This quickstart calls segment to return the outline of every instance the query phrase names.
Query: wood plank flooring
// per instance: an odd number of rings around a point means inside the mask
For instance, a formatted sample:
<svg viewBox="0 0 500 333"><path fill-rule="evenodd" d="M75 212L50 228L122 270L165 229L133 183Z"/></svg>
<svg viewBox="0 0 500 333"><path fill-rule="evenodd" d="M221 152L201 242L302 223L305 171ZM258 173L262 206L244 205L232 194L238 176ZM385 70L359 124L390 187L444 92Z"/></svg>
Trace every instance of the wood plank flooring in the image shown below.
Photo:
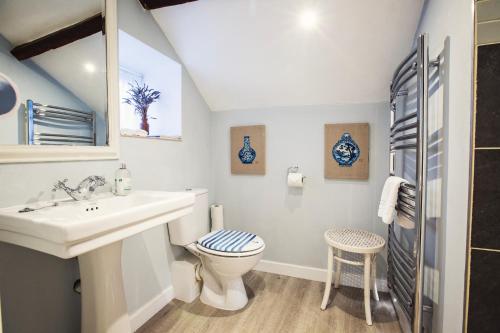
<svg viewBox="0 0 500 333"><path fill-rule="evenodd" d="M244 281L249 297L249 303L244 309L234 312L215 309L205 305L198 300L189 304L176 300L172 301L142 327L137 331L141 333L252 333L299 333L308 332L317 333L326 332L356 333L360 332L377 333L400 333L399 325L388 294L380 293L381 300L377 303L372 300L373 326L366 326L363 303L363 291L359 289L341 286L338 290L332 288L329 305L325 311L320 311L320 306L324 288L324 283L261 272L252 271L244 276Z"/></svg>

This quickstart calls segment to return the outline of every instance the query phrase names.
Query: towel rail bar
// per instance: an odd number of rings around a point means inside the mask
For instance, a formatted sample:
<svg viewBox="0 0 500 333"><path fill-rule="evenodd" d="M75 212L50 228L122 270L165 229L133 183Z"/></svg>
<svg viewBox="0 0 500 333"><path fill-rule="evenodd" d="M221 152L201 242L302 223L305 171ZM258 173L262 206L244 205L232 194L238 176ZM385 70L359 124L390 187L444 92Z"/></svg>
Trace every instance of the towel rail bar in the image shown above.
<svg viewBox="0 0 500 333"><path fill-rule="evenodd" d="M65 116L69 117L78 118L86 120L91 120L94 118L90 115L87 115L74 113L70 113L57 111L38 108L34 110L35 112L35 116L47 114L51 114Z"/></svg>
<svg viewBox="0 0 500 333"><path fill-rule="evenodd" d="M417 65L416 61L413 61L406 66L401 69L401 70L393 80L393 82L392 86L394 87L398 87L400 82L402 82L401 80L407 75L411 76L409 77L414 77L416 74ZM393 94L394 92L395 91L399 91L399 89L395 88L393 88Z"/></svg>
<svg viewBox="0 0 500 333"><path fill-rule="evenodd" d="M413 276L415 272L415 268L413 267L411 262L409 262L401 251L397 250L397 248L394 244L390 244L389 248L394 252L390 255L394 258L397 259L398 263L399 263L401 268L403 268L408 275Z"/></svg>
<svg viewBox="0 0 500 333"><path fill-rule="evenodd" d="M390 151L393 152L398 150L413 149L417 149L417 145L415 144L405 144L401 145L398 145L391 147Z"/></svg>
<svg viewBox="0 0 500 333"><path fill-rule="evenodd" d="M391 131L398 125L412 119L417 117L417 112L412 112L414 113L408 114L408 115L398 119L394 121L394 122L390 129L391 129Z"/></svg>
<svg viewBox="0 0 500 333"><path fill-rule="evenodd" d="M398 207L404 211L406 213L413 216L415 215L415 206L412 206L408 204L401 200L399 201L398 202Z"/></svg>
<svg viewBox="0 0 500 333"><path fill-rule="evenodd" d="M46 108L60 110L68 111L69 112L82 114L87 115L92 115L93 113L94 112L83 111L69 108L65 107L56 106L43 104L33 102L34 109Z"/></svg>
<svg viewBox="0 0 500 333"><path fill-rule="evenodd" d="M66 116L62 115L54 114L50 112L46 112L42 113L35 113L35 118L57 119L86 123L92 122L92 120L74 117L72 116Z"/></svg>
<svg viewBox="0 0 500 333"><path fill-rule="evenodd" d="M402 288L406 293L408 296L412 294L413 292L413 286L414 280L409 278L410 282L409 283L405 277L403 277L402 272L395 262L394 263L394 272L396 277L397 275L398 279L397 280ZM409 301L411 301L411 297L408 298Z"/></svg>
<svg viewBox="0 0 500 333"><path fill-rule="evenodd" d="M414 48L401 62L396 69L393 75L394 78L400 71L404 66L406 64L410 61L415 57L417 56L417 48Z"/></svg>
<svg viewBox="0 0 500 333"><path fill-rule="evenodd" d="M402 136L393 137L392 141L389 143L393 144L397 142L410 140L411 139L416 139L417 137L417 133L410 133L412 134L400 135Z"/></svg>
<svg viewBox="0 0 500 333"><path fill-rule="evenodd" d="M399 294L398 294L395 288L391 288L393 289L389 289L389 292L392 300L398 300L398 301L394 301L394 304L398 318L399 319L401 324L400 326L403 327L410 327L410 325L409 321L411 321L412 306L408 306L399 301L403 297ZM400 315L401 313L404 317L404 318Z"/></svg>
<svg viewBox="0 0 500 333"><path fill-rule="evenodd" d="M74 144L96 146L96 113L92 111L84 111L63 107L38 103L31 100L26 100L26 115L25 119L26 137L26 144L31 145L70 145Z"/></svg>
<svg viewBox="0 0 500 333"><path fill-rule="evenodd" d="M415 196L414 194L410 194L407 192L403 191L403 190L401 187L400 190L398 192L398 197L403 197L413 201L415 200Z"/></svg>
<svg viewBox="0 0 500 333"><path fill-rule="evenodd" d="M39 138L35 141L48 143L51 142L56 142L75 143L93 143L93 141L91 140L79 140L71 139L53 138Z"/></svg>
<svg viewBox="0 0 500 333"><path fill-rule="evenodd" d="M397 128L392 131L391 132L390 136L391 138L395 136L398 133L403 132L408 130L417 128L418 126L418 122L414 122Z"/></svg>
<svg viewBox="0 0 500 333"><path fill-rule="evenodd" d="M396 97L398 92L411 80L416 77L417 77L417 72L416 70L408 73L403 77L399 79L399 80L393 88L392 94L395 98Z"/></svg>
<svg viewBox="0 0 500 333"><path fill-rule="evenodd" d="M402 247L393 235L394 231L393 231L389 240L389 246L390 246L395 250L395 254L400 256L402 260L401 263L406 266L405 267L409 273L411 273L415 271L415 260L405 251L404 251Z"/></svg>
<svg viewBox="0 0 500 333"><path fill-rule="evenodd" d="M414 220L416 216L414 209L409 209L411 208L405 207L400 201L396 207L396 210L403 213L407 216L411 216Z"/></svg>
<svg viewBox="0 0 500 333"><path fill-rule="evenodd" d="M404 279L405 282L408 288L408 292L412 292L412 287L414 283L414 276L406 271L400 264L399 262L392 259L392 256L391 258L391 263L396 267L395 272L397 271ZM411 272L414 273L414 271Z"/></svg>
<svg viewBox="0 0 500 333"><path fill-rule="evenodd" d="M60 134L42 133L34 133L35 136L53 137L70 138L87 139L92 140L93 138L89 136L68 135L64 134Z"/></svg>
<svg viewBox="0 0 500 333"><path fill-rule="evenodd" d="M415 187L413 187L406 185L401 185L399 191L400 193L404 193L413 197L414 199L416 196L416 191Z"/></svg>
<svg viewBox="0 0 500 333"><path fill-rule="evenodd" d="M409 206L414 212L415 206L415 201L408 197L405 197L401 195L399 196L398 197L398 203L400 203L406 206Z"/></svg>
<svg viewBox="0 0 500 333"><path fill-rule="evenodd" d="M403 286L402 286L400 281L398 279L394 279L395 285L397 287L396 289L403 295L403 299L406 304L405 305L409 307L412 305L412 296L405 291Z"/></svg>

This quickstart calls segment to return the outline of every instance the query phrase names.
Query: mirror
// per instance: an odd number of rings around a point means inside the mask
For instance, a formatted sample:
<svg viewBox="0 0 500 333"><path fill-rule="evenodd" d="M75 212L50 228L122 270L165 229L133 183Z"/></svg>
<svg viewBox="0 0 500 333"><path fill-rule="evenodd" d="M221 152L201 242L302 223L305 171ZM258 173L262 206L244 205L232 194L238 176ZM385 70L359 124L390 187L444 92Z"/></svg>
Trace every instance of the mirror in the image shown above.
<svg viewBox="0 0 500 333"><path fill-rule="evenodd" d="M18 109L20 103L18 91L16 85L4 74L0 73L0 116L5 115L13 111Z"/></svg>
<svg viewBox="0 0 500 333"><path fill-rule="evenodd" d="M0 145L51 146L109 146L109 129L106 39L104 24L105 4L103 0L83 0L79 1L57 0L0 0L0 71L11 79L0 81L0 86L7 82L7 86L17 87L19 103L13 103L12 96L14 89L2 91L0 107L7 109L10 105L15 108L9 115L0 117Z"/></svg>

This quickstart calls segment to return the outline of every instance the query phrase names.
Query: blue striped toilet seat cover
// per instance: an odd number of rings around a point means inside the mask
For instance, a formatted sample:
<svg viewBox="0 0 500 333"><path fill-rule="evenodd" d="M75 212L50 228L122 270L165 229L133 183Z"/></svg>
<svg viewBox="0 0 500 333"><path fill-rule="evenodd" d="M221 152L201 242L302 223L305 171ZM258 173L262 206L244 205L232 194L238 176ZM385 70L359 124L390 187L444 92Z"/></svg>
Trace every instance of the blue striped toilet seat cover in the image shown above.
<svg viewBox="0 0 500 333"><path fill-rule="evenodd" d="M201 238L197 243L206 248L212 250L224 252L230 252L234 253L243 252L246 250L245 247L254 240L257 236L251 233L242 231L221 229L210 233ZM247 250L249 251L253 249Z"/></svg>

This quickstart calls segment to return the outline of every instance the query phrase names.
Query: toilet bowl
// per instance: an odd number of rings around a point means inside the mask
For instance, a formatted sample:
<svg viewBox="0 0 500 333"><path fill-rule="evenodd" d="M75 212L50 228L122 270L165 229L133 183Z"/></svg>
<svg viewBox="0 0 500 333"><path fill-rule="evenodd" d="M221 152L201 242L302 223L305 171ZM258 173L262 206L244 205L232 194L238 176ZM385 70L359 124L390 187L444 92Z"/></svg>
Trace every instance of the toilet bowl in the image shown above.
<svg viewBox="0 0 500 333"><path fill-rule="evenodd" d="M243 308L248 302L247 294L241 277L255 267L262 257L265 246L264 241L257 235L243 231L222 229L209 232L208 209L208 197L207 190L195 190L196 198L193 214L168 224L169 235L171 244L182 246L191 253L199 258L201 262L201 278L203 283L200 298L204 304L220 309L233 311Z"/></svg>
<svg viewBox="0 0 500 333"><path fill-rule="evenodd" d="M243 250L224 251L211 249L202 245L204 239L208 238L217 233L225 232L232 233L238 233L238 231L230 230L220 230L207 234L195 243L191 244L186 247L190 252L198 256L202 263L201 275L203 283L200 299L203 303L220 309L229 310L238 310L244 307L247 303L248 299L242 278L243 275L255 267L261 258L265 247L263 240L259 237L254 235L252 242Z"/></svg>

